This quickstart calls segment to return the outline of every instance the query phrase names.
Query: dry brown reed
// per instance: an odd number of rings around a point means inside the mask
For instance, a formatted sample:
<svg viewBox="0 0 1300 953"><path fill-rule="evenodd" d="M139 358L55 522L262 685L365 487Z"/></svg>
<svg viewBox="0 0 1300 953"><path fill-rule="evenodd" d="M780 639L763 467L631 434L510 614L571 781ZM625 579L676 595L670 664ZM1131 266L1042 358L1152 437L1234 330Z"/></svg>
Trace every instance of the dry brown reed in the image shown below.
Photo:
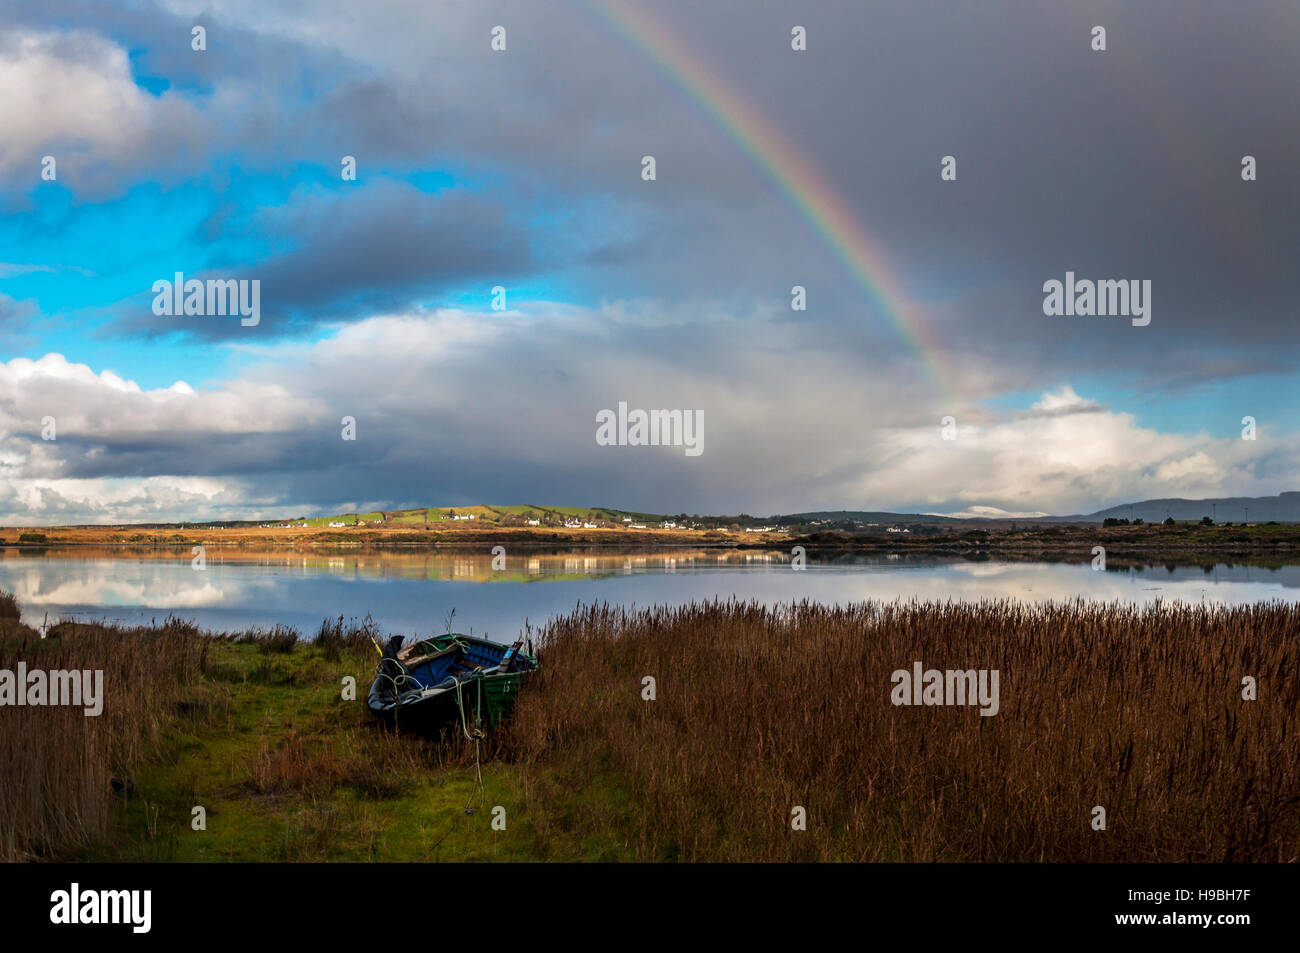
<svg viewBox="0 0 1300 953"><path fill-rule="evenodd" d="M636 611L597 605L552 622L543 633L543 671L520 699L509 733L510 747L529 767L529 798L540 838L567 830L624 830L626 855L655 860L1050 861L1295 861L1300 854L1300 608L1288 605L1127 607L1096 602L1037 606L1014 603L791 605L772 609L734 602ZM895 707L890 674L920 660L926 668L1000 670L1000 712L987 718L974 707ZM1258 701L1242 700L1243 676L1258 680ZM550 806L578 796L584 807L560 815ZM794 807L807 809L807 830L792 830ZM1107 830L1092 829L1094 806L1106 808ZM655 678L656 700L642 699L644 676Z"/></svg>
<svg viewBox="0 0 1300 953"><path fill-rule="evenodd" d="M131 771L155 741L162 725L173 712L178 686L196 677L202 665L204 641L192 624L169 620L158 628L139 628L63 623L51 627L45 640L27 626L0 633L0 669L16 672L20 660L30 670L102 670L103 713L89 717L81 706L7 706L0 711L0 761L4 774L4 795L0 800L0 860L37 859L105 839L113 826L114 784L120 792L128 791Z"/></svg>

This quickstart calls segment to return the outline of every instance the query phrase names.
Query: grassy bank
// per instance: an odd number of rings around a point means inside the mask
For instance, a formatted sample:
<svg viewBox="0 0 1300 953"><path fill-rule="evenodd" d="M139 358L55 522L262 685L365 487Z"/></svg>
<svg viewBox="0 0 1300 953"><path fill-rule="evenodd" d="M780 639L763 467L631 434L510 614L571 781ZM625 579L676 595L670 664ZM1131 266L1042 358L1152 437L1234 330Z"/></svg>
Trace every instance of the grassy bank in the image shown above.
<svg viewBox="0 0 1300 953"><path fill-rule="evenodd" d="M113 667L103 718L46 709L0 711L0 749L7 786L20 779L0 818L5 859L266 860L866 860L1291 861L1300 854L1300 610L1285 606L1125 609L1111 606L901 605L758 607L714 604L631 613L599 606L553 621L541 636L543 669L521 696L513 721L485 742L480 792L473 747L457 733L433 741L380 730L367 718L363 702L375 656L363 627L330 626L311 644L284 630L210 638L176 622L151 631L59 626L45 643L7 619L2 668L21 658L52 667ZM974 707L896 707L890 703L891 673L920 660L926 668L1000 670L1000 710L986 718ZM1258 701L1242 701L1241 678L1258 680ZM190 827L194 806L206 809L206 831ZM357 678L356 701L341 697L346 676ZM1107 830L1090 827L1097 805L1106 808ZM505 808L506 830L492 830L493 807ZM806 831L790 826L795 807L806 811ZM644 699L646 676L654 678L654 700Z"/></svg>
<svg viewBox="0 0 1300 953"><path fill-rule="evenodd" d="M884 524L873 529L751 533L735 529L630 528L611 525L593 529L511 526L484 521L443 521L420 525L396 521L335 529L316 525L280 527L188 527L93 526L0 528L0 545L16 553L101 553L190 558L193 546L203 546L210 554L339 554L448 552L487 553L502 545L513 555L568 551L612 554L690 549L714 551L773 549L787 553L802 545L815 559L830 559L840 554L882 554L1068 562L1091 561L1094 547L1103 546L1112 565L1211 565L1222 562L1279 565L1300 562L1300 524L1222 524L1209 526L1193 523L1105 526L1098 524L909 524L907 533L891 532Z"/></svg>
<svg viewBox="0 0 1300 953"><path fill-rule="evenodd" d="M157 630L58 625L43 642L33 633L12 633L6 641L5 665L20 657L31 667L92 668L119 661L105 679L105 716L86 719L80 710L24 708L25 721L0 720L0 757L6 758L5 776L35 779L7 801L0 819L5 860L251 861L508 859L535 856L523 817L489 838L491 806L513 805L514 774L504 762L484 772L481 792L475 782L474 751L459 735L433 741L379 730L370 720L363 705L376 656L363 627L322 626L324 637L306 643L289 628L217 636L201 634L184 624L171 623ZM141 695L135 676L158 660L159 639L188 661L184 667L165 666L170 691ZM356 679L355 701L343 699L347 677ZM194 807L204 808L205 830L194 830ZM492 760L497 750L491 742L482 755Z"/></svg>
<svg viewBox="0 0 1300 953"><path fill-rule="evenodd" d="M1105 548L1108 563L1138 565L1210 565L1223 562L1253 562L1293 563L1300 559L1300 524L1231 524L1205 525L1183 521L1175 524L1149 524L1106 526L1099 524L1030 524L970 527L916 525L907 533L826 531L794 536L782 541L785 545L800 545L824 558L835 553L862 553L887 552L1069 562L1088 561L1097 545Z"/></svg>
<svg viewBox="0 0 1300 953"><path fill-rule="evenodd" d="M560 548L620 551L690 546L725 547L737 542L753 542L737 534L718 531L672 529L634 529L615 527L580 529L560 527L516 527L474 522L442 522L421 526L399 523L330 529L317 526L205 528L188 527L80 526L16 528L0 528L0 545L28 551L90 548L185 553L198 544L213 550L232 550L304 552L485 550L496 544L520 550Z"/></svg>

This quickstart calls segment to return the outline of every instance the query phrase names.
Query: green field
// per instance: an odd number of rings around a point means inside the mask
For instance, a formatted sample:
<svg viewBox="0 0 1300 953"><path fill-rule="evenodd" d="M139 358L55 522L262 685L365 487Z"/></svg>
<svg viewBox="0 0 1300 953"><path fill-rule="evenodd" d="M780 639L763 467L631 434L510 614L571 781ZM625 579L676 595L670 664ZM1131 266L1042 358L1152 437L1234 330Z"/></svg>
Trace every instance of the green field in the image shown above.
<svg viewBox="0 0 1300 953"><path fill-rule="evenodd" d="M358 518L367 522L384 525L421 526L427 523L454 521L455 516L474 515L475 521L495 525L503 525L518 520L538 519L545 525L560 525L567 519L592 519L622 525L625 516L635 522L657 523L666 519L663 515L613 509L605 507L549 506L528 504L495 506L478 504L456 507L432 507L358 514L354 513L309 518L305 520L310 526L321 527L339 521L351 524Z"/></svg>

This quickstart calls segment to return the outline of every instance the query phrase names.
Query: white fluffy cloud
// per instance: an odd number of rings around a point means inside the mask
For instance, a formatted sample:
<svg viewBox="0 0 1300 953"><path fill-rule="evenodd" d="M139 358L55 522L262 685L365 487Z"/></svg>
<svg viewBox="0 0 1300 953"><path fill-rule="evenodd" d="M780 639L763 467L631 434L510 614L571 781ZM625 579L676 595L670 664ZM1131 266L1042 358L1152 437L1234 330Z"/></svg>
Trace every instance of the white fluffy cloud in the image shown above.
<svg viewBox="0 0 1300 953"><path fill-rule="evenodd" d="M121 455L151 451L148 461L166 461L169 452L202 445L216 438L282 434L317 419L322 407L292 396L275 383L234 380L226 387L199 392L183 381L148 391L108 370L98 372L53 353L34 361L20 357L0 364L0 518L16 523L132 521L227 516L233 506L240 514L256 503L244 480L208 475L192 463L188 470L156 467L156 471L119 475L114 460ZM219 459L209 459L213 470L220 469ZM81 475L101 468L104 475Z"/></svg>
<svg viewBox="0 0 1300 953"><path fill-rule="evenodd" d="M860 492L872 499L920 499L946 504L954 509L990 505L1016 512L1046 511L1061 515L1093 511L1124 501L1147 498L1276 493L1293 488L1283 473L1272 479L1260 475L1261 461L1300 460L1300 447L1294 438L1272 445L1230 438L1164 433L1140 425L1134 415L1108 409L1065 386L1044 394L1029 411L992 422L958 428L956 440L942 440L938 428L889 432L880 437L894 465L865 472L858 483Z"/></svg>
<svg viewBox="0 0 1300 953"><path fill-rule="evenodd" d="M34 186L39 180L41 157L52 154L58 163L58 179L92 189L115 170L136 170L163 142L184 143L197 133L197 116L193 107L176 95L151 96L135 84L126 50L103 36L88 32L16 32L0 35L0 127L0 173L8 176L29 175Z"/></svg>
<svg viewBox="0 0 1300 953"><path fill-rule="evenodd" d="M147 477L124 479L42 479L0 478L0 501L6 523L20 525L97 523L102 522L149 522L166 520L234 518L236 514L255 518L261 514L250 503L246 488L238 481L190 477Z"/></svg>
<svg viewBox="0 0 1300 953"><path fill-rule="evenodd" d="M917 405L909 369L855 378L850 357L813 350L793 326L776 319L709 316L681 324L670 338L653 332L664 316L613 305L603 310L549 307L504 314L445 311L379 316L345 326L323 341L246 349L247 370L217 388L196 390L183 382L153 390L54 355L0 364L0 515L6 522L163 520L326 512L355 504L390 506L472 502L588 503L677 512L791 512L803 509L912 507L941 512L1075 513L1140 498L1279 492L1300 456L1295 441L1266 443L1158 432L1065 386L1046 393L1028 410L959 425L957 440L942 440L938 421L905 409ZM633 406L704 410L704 455L688 459L679 448L596 446L596 413L621 401ZM716 357L742 328L766 343L723 364ZM605 336L643 343L601 360L592 356ZM357 418L357 441L341 441L339 423L346 414ZM57 419L58 440L42 441L39 423L46 414ZM698 352L661 343L684 339L698 341Z"/></svg>
<svg viewBox="0 0 1300 953"><path fill-rule="evenodd" d="M181 379L166 388L146 390L108 370L97 373L85 364L69 362L62 354L51 353L35 361L20 357L0 365L0 431L7 436L24 437L54 449L58 440L72 438L110 445L172 434L187 439L206 434L237 434L284 431L304 424L320 414L312 400L292 397L284 387L270 381L235 380L218 389L197 392ZM54 417L55 441L42 440L42 420Z"/></svg>

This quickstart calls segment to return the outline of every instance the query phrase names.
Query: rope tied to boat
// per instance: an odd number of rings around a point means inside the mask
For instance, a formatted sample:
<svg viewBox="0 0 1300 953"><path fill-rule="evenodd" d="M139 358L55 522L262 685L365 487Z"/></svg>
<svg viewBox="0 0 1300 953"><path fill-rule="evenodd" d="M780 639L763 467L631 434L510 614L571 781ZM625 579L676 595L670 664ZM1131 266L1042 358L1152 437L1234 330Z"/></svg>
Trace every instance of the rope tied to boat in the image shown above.
<svg viewBox="0 0 1300 953"><path fill-rule="evenodd" d="M481 758L480 754L481 742L485 736L481 724L482 677L475 674L474 679L476 687L476 724L472 733L468 728L462 692L463 682L456 679L456 698L463 732L467 740L473 741L475 749L476 786L480 797L480 808L485 802L485 796L481 774ZM475 811L471 806L474 794L472 789L463 812L471 816Z"/></svg>

